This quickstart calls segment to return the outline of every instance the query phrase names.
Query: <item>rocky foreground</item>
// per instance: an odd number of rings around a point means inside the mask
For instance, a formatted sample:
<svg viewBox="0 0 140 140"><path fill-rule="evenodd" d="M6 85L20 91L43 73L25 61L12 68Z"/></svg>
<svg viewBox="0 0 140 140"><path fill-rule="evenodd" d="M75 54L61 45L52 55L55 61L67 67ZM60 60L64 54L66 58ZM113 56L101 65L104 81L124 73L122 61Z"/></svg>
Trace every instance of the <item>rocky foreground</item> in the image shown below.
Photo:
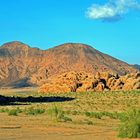
<svg viewBox="0 0 140 140"><path fill-rule="evenodd" d="M140 89L140 73L130 74L128 74L124 76L120 76L117 74L103 73L99 73L99 72L94 75L89 73L83 72L77 72L71 71L73 72L68 72L61 75L50 77L47 81L47 83L40 87L39 92L77 92L96 91L104 91L108 90L112 91L121 90L133 90Z"/></svg>

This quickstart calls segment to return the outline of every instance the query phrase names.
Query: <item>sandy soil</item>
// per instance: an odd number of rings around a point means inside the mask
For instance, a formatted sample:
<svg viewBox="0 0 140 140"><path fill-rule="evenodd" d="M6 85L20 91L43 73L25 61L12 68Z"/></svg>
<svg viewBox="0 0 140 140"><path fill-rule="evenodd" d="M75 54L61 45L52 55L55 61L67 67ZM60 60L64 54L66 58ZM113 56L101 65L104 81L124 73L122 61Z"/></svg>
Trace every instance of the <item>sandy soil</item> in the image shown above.
<svg viewBox="0 0 140 140"><path fill-rule="evenodd" d="M119 140L119 138L117 138L117 132L115 131L113 126L109 126L105 125L106 126L90 125L85 125L69 123L56 123L49 121L48 120L45 115L37 116L8 116L7 114L1 113L0 114L0 140ZM124 139L122 140L126 140L128 139Z"/></svg>
<svg viewBox="0 0 140 140"><path fill-rule="evenodd" d="M93 125L83 124L78 121L82 121L88 118L84 115L70 115L70 118L72 118L72 122L54 122L47 117L49 117L47 113L36 115L38 116L24 114L25 112L17 114L19 116L9 116L7 112L3 113L0 113L0 140L130 140L128 139L121 139L117 137L118 131L117 133L117 128L119 124L119 120L107 118L97 119L93 118L89 118L93 123ZM76 95L72 94L65 94L65 97L75 97L75 100L70 101L66 102L55 102L55 106L60 106L63 110L78 111L84 112L87 111L121 111L129 109L129 107L137 108L140 107L140 94L133 94L129 93L129 94L122 93L116 94L112 93L108 94L79 94L77 93ZM10 96L20 96L18 97L32 96L34 97L39 96L35 89L29 89L1 89L0 92L1 95ZM13 109L18 107L22 109L31 107L47 109L53 106L54 102L36 103L32 102L29 104L23 103L20 105L15 105L0 105L0 109L5 108ZM47 97L50 95L42 95ZM52 95L55 96L57 95ZM133 140L135 139L130 139Z"/></svg>

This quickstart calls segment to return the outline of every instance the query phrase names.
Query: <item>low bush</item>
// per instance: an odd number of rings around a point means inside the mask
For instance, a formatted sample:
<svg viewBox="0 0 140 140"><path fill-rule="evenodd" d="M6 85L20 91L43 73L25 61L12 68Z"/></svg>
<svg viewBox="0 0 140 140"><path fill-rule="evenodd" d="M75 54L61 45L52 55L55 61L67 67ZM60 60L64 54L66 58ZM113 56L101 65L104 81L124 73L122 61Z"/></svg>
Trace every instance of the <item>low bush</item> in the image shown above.
<svg viewBox="0 0 140 140"><path fill-rule="evenodd" d="M10 109L6 109L8 108L2 110L3 112L7 112L8 114L9 115L18 116L19 113L22 113L22 111L18 106L17 108L9 110Z"/></svg>
<svg viewBox="0 0 140 140"><path fill-rule="evenodd" d="M36 115L45 113L45 109L37 108L29 107L31 108L29 108L26 110L25 111L27 115Z"/></svg>
<svg viewBox="0 0 140 140"><path fill-rule="evenodd" d="M120 115L120 113L114 112L102 112L102 115L105 116L106 116L112 119L118 119Z"/></svg>
<svg viewBox="0 0 140 140"><path fill-rule="evenodd" d="M54 121L63 122L72 121L72 119L66 116L64 111L60 108L56 106L55 106L51 107L51 108L47 110L47 114L50 115L51 119Z"/></svg>
<svg viewBox="0 0 140 140"><path fill-rule="evenodd" d="M126 137L131 138L140 138L140 110L139 110L133 109L135 110L128 111L124 114L122 115L124 115L121 119L121 123L119 127L119 132L118 136L124 138Z"/></svg>
<svg viewBox="0 0 140 140"><path fill-rule="evenodd" d="M65 122L69 122L67 121L71 122L73 120L69 117L64 115L61 119L60 121Z"/></svg>
<svg viewBox="0 0 140 140"><path fill-rule="evenodd" d="M9 112L9 109L7 108L1 108L0 110L0 114L1 113Z"/></svg>
<svg viewBox="0 0 140 140"><path fill-rule="evenodd" d="M18 116L18 110L16 109L11 109L13 110L9 110L8 115L13 116Z"/></svg>
<svg viewBox="0 0 140 140"><path fill-rule="evenodd" d="M91 117L92 118L93 117L99 119L101 119L103 115L102 113L98 112L85 112L85 114L87 117Z"/></svg>

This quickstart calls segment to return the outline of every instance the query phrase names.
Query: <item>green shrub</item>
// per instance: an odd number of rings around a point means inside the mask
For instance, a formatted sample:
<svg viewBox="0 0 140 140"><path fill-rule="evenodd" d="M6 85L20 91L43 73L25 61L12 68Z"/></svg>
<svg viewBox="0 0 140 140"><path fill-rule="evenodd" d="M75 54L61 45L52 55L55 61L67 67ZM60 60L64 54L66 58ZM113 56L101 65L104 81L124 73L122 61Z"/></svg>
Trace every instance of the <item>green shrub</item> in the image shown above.
<svg viewBox="0 0 140 140"><path fill-rule="evenodd" d="M131 138L140 138L140 110L138 110L134 109L134 110L129 111L125 113L123 118L121 118L121 125L119 127L119 135L117 136L124 138L126 137Z"/></svg>
<svg viewBox="0 0 140 140"><path fill-rule="evenodd" d="M106 116L112 119L118 119L119 117L119 113L115 112L102 112L102 115L105 116Z"/></svg>
<svg viewBox="0 0 140 140"><path fill-rule="evenodd" d="M0 108L0 113L2 113L6 112L6 109L2 108L1 110Z"/></svg>
<svg viewBox="0 0 140 140"><path fill-rule="evenodd" d="M64 115L61 119L60 121L65 122L69 122L67 121L71 122L73 120L69 117Z"/></svg>
<svg viewBox="0 0 140 140"><path fill-rule="evenodd" d="M49 110L48 108L47 114L48 112L48 116L49 114L51 118L53 120L59 120L64 114L64 112L59 108L55 106L51 107Z"/></svg>
<svg viewBox="0 0 140 140"><path fill-rule="evenodd" d="M91 117L92 118L93 117L99 119L101 119L103 115L102 113L98 112L85 112L85 114L87 117Z"/></svg>
<svg viewBox="0 0 140 140"><path fill-rule="evenodd" d="M16 109L11 109L13 110L9 110L8 115L9 115L12 116L10 115L14 116L18 116L18 110Z"/></svg>
<svg viewBox="0 0 140 140"><path fill-rule="evenodd" d="M22 113L22 110L18 107L16 108L17 112L18 113Z"/></svg>
<svg viewBox="0 0 140 140"><path fill-rule="evenodd" d="M1 110L0 108L0 113L10 112L9 111L9 109L7 108L2 108Z"/></svg>
<svg viewBox="0 0 140 140"><path fill-rule="evenodd" d="M12 110L6 109L8 108L1 110L4 112L8 112L8 115L18 116L18 113L22 113L22 110L18 107L15 109L10 109Z"/></svg>
<svg viewBox="0 0 140 140"><path fill-rule="evenodd" d="M36 115L45 113L45 109L37 108L29 107L31 108L29 108L26 110L25 111L27 115Z"/></svg>
<svg viewBox="0 0 140 140"><path fill-rule="evenodd" d="M50 110L49 108L47 112L48 114L49 116L50 114L51 119L55 121L59 121L57 122L61 121L60 122L64 121L64 122L68 121L72 121L72 119L64 115L66 114L64 112L61 108L54 106L50 108Z"/></svg>
<svg viewBox="0 0 140 140"><path fill-rule="evenodd" d="M85 112L85 114L87 117L91 117L92 118L93 117L98 119L102 119L103 116L106 116L112 119L124 119L124 117L123 113L111 112Z"/></svg>

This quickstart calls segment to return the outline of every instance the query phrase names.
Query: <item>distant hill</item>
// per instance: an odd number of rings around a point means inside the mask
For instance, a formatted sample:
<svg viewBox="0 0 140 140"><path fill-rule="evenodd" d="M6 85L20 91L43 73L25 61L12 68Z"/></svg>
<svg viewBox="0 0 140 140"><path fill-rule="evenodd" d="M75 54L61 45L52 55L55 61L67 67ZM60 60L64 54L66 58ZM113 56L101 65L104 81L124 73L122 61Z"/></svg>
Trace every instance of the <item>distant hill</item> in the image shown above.
<svg viewBox="0 0 140 140"><path fill-rule="evenodd" d="M121 61L99 51L88 45L76 43L68 43L46 50L41 50L38 48L32 48L25 44L17 41L13 41L15 42L10 42L5 44L0 47L0 86L12 86L16 87L16 86L20 87L27 86L32 86L41 85L45 83L48 78L48 77L64 73L64 72L75 71L84 71L89 73L104 72L104 71L117 73L122 75L128 73L135 72L136 70L130 65L122 61Z"/></svg>
<svg viewBox="0 0 140 140"><path fill-rule="evenodd" d="M133 64L133 67L140 71L140 65L135 64L134 66Z"/></svg>

